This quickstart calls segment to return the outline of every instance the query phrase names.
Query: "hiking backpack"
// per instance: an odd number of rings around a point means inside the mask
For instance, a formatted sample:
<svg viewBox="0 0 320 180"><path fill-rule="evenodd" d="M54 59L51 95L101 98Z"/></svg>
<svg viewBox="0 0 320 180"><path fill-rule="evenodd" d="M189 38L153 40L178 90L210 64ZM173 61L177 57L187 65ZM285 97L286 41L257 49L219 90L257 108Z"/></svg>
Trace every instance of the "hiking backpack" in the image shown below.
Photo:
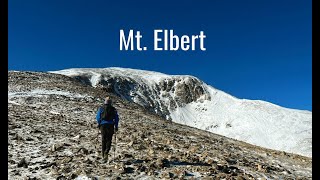
<svg viewBox="0 0 320 180"><path fill-rule="evenodd" d="M115 119L116 112L114 107L109 105L103 105L102 108L101 116L101 120L109 121L113 121L114 117Z"/></svg>

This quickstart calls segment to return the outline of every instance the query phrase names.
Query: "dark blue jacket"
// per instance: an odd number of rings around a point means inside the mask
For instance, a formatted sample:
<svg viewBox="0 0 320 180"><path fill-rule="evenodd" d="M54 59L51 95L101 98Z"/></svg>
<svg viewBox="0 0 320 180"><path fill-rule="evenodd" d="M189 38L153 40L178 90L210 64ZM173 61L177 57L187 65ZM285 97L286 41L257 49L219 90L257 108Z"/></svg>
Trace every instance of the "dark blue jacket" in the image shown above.
<svg viewBox="0 0 320 180"><path fill-rule="evenodd" d="M97 123L101 125L104 124L115 124L115 128L118 128L118 125L119 119L117 111L115 111L115 118L112 120L107 121L105 120L101 120L101 113L103 112L103 108L102 106L98 109L96 117Z"/></svg>

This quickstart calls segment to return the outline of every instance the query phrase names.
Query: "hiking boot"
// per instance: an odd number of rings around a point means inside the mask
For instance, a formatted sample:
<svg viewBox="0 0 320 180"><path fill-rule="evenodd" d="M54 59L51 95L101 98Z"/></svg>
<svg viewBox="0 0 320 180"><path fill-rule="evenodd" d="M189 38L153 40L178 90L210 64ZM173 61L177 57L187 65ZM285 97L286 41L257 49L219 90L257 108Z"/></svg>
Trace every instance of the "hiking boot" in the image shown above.
<svg viewBox="0 0 320 180"><path fill-rule="evenodd" d="M105 163L109 163L108 160L108 156L106 156L98 161L103 164Z"/></svg>
<svg viewBox="0 0 320 180"><path fill-rule="evenodd" d="M108 163L107 157L106 159L102 158L104 159L100 159L98 162L102 164Z"/></svg>
<svg viewBox="0 0 320 180"><path fill-rule="evenodd" d="M103 158L108 158L108 153L106 152L103 153Z"/></svg>

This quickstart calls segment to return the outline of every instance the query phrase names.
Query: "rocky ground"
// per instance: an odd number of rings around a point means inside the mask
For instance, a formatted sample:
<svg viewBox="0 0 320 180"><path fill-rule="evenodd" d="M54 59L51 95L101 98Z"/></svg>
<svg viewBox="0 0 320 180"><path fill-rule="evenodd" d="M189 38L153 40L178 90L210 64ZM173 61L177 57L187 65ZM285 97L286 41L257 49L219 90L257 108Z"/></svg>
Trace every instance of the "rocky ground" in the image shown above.
<svg viewBox="0 0 320 180"><path fill-rule="evenodd" d="M303 156L262 148L204 131L170 122L144 109L138 105L124 100L107 93L100 89L85 85L78 80L63 75L35 72L10 72L8 82L8 152L8 179L240 179L311 179L312 167L312 159ZM96 110L106 95L113 97L115 106L118 110L120 118L119 130L116 136L116 146L112 147L108 164L101 163L101 142L95 119Z"/></svg>

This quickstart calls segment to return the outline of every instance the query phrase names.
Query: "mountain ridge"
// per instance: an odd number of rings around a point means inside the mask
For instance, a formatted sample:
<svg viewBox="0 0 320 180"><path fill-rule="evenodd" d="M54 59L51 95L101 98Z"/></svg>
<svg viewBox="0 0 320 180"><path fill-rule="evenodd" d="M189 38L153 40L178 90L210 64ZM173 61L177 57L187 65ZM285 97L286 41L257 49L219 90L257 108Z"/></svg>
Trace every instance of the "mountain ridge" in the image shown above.
<svg viewBox="0 0 320 180"><path fill-rule="evenodd" d="M147 109L169 120L233 138L264 147L311 156L312 141L311 134L312 112L305 110L299 110L283 107L266 101L258 100L239 99L218 89L207 84L196 77L188 75L168 75L160 72L115 67L117 68L75 68L48 72L66 75L76 78L88 85L98 88L102 88L109 92L114 93L127 100L141 105Z"/></svg>

